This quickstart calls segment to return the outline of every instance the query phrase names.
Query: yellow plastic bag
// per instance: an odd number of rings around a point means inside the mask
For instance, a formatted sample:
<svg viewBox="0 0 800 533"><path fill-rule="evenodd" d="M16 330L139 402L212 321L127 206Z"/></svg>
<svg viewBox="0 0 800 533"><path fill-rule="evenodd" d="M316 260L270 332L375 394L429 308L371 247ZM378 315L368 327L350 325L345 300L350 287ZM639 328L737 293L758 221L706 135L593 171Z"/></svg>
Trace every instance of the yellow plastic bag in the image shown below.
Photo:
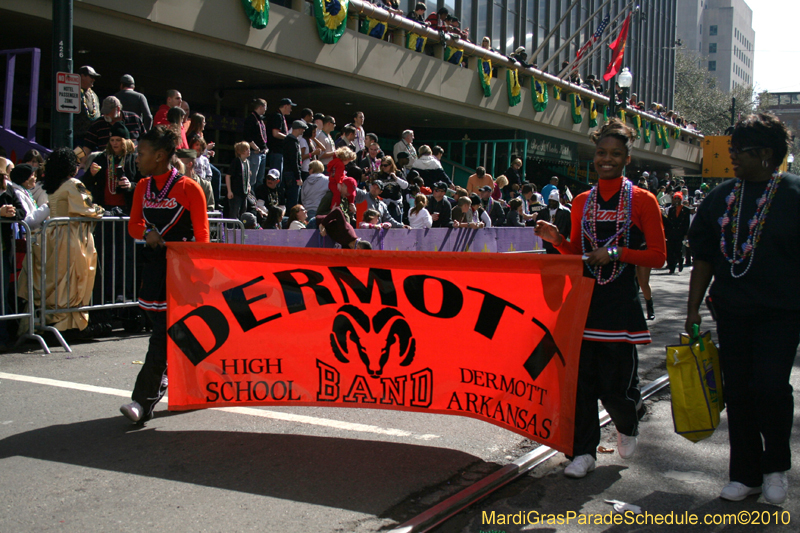
<svg viewBox="0 0 800 533"><path fill-rule="evenodd" d="M711 436L719 423L720 413L724 408L722 392L722 380L717 349L712 341L710 331L700 335L696 325L692 336L682 334L680 345L667 347L666 365L670 381L672 410L675 432L693 442L697 442Z"/></svg>

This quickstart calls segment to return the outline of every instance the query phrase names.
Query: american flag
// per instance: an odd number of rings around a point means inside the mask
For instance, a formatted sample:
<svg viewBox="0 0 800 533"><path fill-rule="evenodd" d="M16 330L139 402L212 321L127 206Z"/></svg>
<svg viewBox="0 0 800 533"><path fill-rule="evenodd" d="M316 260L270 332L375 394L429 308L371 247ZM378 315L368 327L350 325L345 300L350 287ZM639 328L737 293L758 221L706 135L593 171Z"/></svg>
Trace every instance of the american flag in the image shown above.
<svg viewBox="0 0 800 533"><path fill-rule="evenodd" d="M607 14L591 38L577 51L576 58L579 59L591 48L593 44L599 40L606 27L607 27L610 21L610 14Z"/></svg>

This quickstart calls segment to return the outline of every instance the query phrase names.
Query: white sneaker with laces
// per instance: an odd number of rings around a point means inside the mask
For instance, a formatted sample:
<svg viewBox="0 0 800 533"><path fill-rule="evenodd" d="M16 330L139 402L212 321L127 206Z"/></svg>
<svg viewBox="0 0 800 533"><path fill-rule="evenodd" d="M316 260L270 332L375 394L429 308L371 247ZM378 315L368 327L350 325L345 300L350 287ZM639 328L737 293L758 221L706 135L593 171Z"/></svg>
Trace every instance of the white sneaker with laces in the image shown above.
<svg viewBox="0 0 800 533"><path fill-rule="evenodd" d="M595 460L590 454L584 454L574 458L570 465L565 468L564 473L567 477L576 478L582 478L589 472L595 470L596 464Z"/></svg>
<svg viewBox="0 0 800 533"><path fill-rule="evenodd" d="M775 472L763 476L763 483L762 487L764 499L769 503L776 504L780 504L786 501L788 492L788 481L786 472Z"/></svg>
<svg viewBox="0 0 800 533"><path fill-rule="evenodd" d="M633 436L628 436L617 432L617 444L618 452L621 458L627 459L634 455L637 445L637 437Z"/></svg>
<svg viewBox="0 0 800 533"><path fill-rule="evenodd" d="M762 493L762 487L749 487L739 482L731 482L724 487L720 494L720 498L729 501L741 501L751 495Z"/></svg>
<svg viewBox="0 0 800 533"><path fill-rule="evenodd" d="M120 407L120 411L122 414L133 422L138 422L141 420L143 413L143 409L139 403L134 400L132 403L124 405Z"/></svg>

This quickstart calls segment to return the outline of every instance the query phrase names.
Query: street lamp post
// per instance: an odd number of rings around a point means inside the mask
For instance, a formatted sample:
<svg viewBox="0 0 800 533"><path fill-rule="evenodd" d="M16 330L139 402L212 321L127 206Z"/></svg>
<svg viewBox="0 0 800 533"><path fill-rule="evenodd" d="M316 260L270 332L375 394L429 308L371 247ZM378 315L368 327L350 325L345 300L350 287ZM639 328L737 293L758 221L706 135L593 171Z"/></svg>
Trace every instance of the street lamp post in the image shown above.
<svg viewBox="0 0 800 533"><path fill-rule="evenodd" d="M629 98L628 92L632 84L632 74L626 66L622 71L618 77L618 82L622 90L622 97L621 108L624 109L627 107L628 98Z"/></svg>

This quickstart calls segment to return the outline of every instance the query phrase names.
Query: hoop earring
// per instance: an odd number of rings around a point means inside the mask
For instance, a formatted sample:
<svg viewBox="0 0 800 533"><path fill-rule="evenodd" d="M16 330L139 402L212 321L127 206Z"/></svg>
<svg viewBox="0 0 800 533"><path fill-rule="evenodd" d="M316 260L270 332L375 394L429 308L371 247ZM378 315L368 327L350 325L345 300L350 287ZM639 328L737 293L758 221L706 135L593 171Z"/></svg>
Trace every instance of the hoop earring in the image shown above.
<svg viewBox="0 0 800 533"><path fill-rule="evenodd" d="M763 160L762 161L762 167L766 169L767 168L769 168L769 161L765 159Z"/></svg>

